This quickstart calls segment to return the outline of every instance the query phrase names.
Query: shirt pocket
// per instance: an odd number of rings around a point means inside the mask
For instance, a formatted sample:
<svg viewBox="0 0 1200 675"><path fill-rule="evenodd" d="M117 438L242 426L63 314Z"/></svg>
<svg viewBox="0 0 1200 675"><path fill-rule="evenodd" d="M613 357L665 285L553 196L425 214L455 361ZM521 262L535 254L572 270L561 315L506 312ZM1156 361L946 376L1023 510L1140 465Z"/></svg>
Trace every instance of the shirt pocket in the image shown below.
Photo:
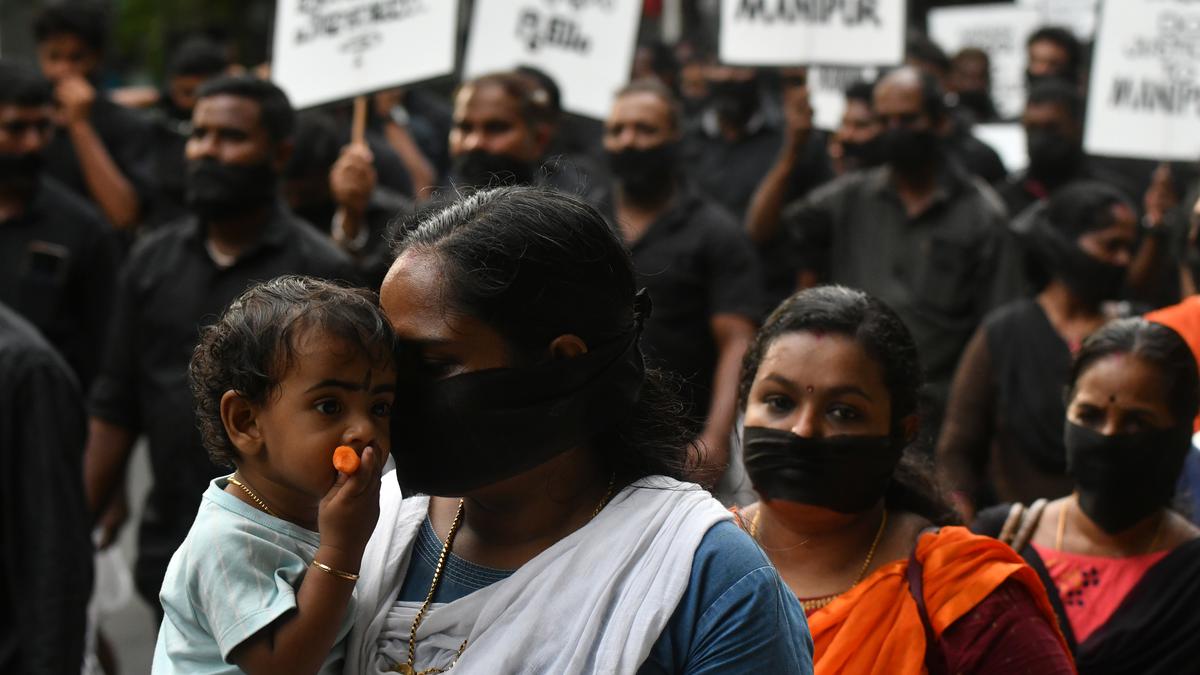
<svg viewBox="0 0 1200 675"><path fill-rule="evenodd" d="M926 241L923 247L923 261L917 289L917 302L945 315L960 316L970 312L975 294L974 273L978 262L975 250L968 242L935 236Z"/></svg>
<svg viewBox="0 0 1200 675"><path fill-rule="evenodd" d="M21 312L30 322L44 331L51 329L51 325L60 314L67 297L67 286L71 271L72 259L67 248L58 244L40 241L31 241L26 249L20 274L20 292L18 304Z"/></svg>

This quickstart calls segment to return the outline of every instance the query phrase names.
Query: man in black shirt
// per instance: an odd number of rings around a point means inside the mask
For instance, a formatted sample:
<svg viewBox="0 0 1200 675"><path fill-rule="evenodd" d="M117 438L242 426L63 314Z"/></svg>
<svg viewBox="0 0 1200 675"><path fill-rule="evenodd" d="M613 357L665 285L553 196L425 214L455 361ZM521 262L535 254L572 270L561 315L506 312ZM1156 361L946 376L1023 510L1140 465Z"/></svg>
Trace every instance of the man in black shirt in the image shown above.
<svg viewBox="0 0 1200 675"><path fill-rule="evenodd" d="M732 216L682 181L678 164L681 112L669 91L656 81L640 81L619 92L605 128L604 144L615 179L615 219L630 248L640 284L648 289L655 308L644 328L643 343L649 361L687 378L693 414L706 422L701 437L704 446L703 467L719 477L729 459L729 439L736 414L738 379L742 359L762 312L762 278L749 240Z"/></svg>
<svg viewBox="0 0 1200 675"><path fill-rule="evenodd" d="M0 301L26 316L61 353L86 388L95 375L107 327L116 272L116 248L109 228L91 205L42 172L43 154L53 132L50 84L34 71L0 60Z"/></svg>
<svg viewBox="0 0 1200 675"><path fill-rule="evenodd" d="M695 127L688 132L683 145L684 160L699 189L719 203L737 219L743 218L750 204L754 191L775 162L782 148L786 149L784 134L771 122L763 109L759 74L753 69L708 64L705 68L705 79L711 95L708 105L698 116ZM801 163L806 165L808 157L824 158L823 143L810 141L799 149ZM792 170L786 180L790 183L797 170Z"/></svg>
<svg viewBox="0 0 1200 675"><path fill-rule="evenodd" d="M1061 187L1073 181L1091 179L1104 181L1128 192L1132 189L1120 176L1102 170L1087 158L1082 147L1084 102L1077 89L1063 80L1051 78L1039 81L1030 88L1021 122L1025 131L1029 165L1025 170L1015 174L998 187L998 192L1005 203L1010 217L1016 217L1031 205L1043 201Z"/></svg>
<svg viewBox="0 0 1200 675"><path fill-rule="evenodd" d="M80 672L82 666L87 606L92 586L92 548L79 468L86 427L81 391L64 362L29 323L0 302L0 549L5 553L0 559L0 672L27 675L55 675Z"/></svg>
<svg viewBox="0 0 1200 675"><path fill-rule="evenodd" d="M136 114L117 105L98 92L93 79L102 54L106 25L104 13L88 5L60 4L45 8L36 19L34 27L37 56L43 75L53 83L58 109L58 132L47 150L46 159L49 172L69 188L95 203L110 223L118 229L133 228L139 221L152 193L152 172L149 148L150 126Z"/></svg>
<svg viewBox="0 0 1200 675"><path fill-rule="evenodd" d="M886 76L875 88L875 112L885 130L881 139L886 165L871 170L848 174L813 192L807 200L789 205L783 215L783 224L796 239L805 286L826 281L858 288L878 297L901 315L916 340L927 376L929 401L935 414L943 406L953 372L961 352L985 312L1004 297L998 285L1000 260L1008 260L1009 239L1003 208L994 192L950 159L936 131L945 114L941 92L932 78L906 66Z"/></svg>
<svg viewBox="0 0 1200 675"><path fill-rule="evenodd" d="M279 202L276 183L290 152L294 114L283 92L270 83L250 78L224 78L208 82L200 91L193 118L193 133L187 145L187 205L192 214L142 239L134 249L121 272L109 348L91 397L91 415L85 472L89 504L95 514L104 511L119 488L133 441L142 431L148 436L153 484L141 526L135 580L139 591L154 608L168 561L187 532L208 481L221 473L201 446L187 380L187 365L202 326L215 320L249 284L289 273L344 280L356 278L351 261L310 225L294 218Z"/></svg>

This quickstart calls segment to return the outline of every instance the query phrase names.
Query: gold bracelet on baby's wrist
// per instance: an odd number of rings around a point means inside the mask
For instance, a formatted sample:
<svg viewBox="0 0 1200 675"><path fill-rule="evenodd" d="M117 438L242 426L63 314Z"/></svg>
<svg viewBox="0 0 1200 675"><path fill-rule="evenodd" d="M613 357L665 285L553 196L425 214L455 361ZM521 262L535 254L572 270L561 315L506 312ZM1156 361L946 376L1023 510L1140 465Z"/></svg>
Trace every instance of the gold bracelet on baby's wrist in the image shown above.
<svg viewBox="0 0 1200 675"><path fill-rule="evenodd" d="M317 561L313 560L311 565L325 572L338 578L350 581L357 581L360 575L351 573L338 570Z"/></svg>

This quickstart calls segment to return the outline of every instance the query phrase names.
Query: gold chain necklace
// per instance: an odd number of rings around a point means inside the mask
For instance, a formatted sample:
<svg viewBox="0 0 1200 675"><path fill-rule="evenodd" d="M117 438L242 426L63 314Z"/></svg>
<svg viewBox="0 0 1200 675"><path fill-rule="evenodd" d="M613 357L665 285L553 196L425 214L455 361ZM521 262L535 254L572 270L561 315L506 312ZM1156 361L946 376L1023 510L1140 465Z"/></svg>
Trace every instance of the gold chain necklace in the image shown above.
<svg viewBox="0 0 1200 675"><path fill-rule="evenodd" d="M799 601L806 613L813 612L826 606L842 594L850 590L864 579L870 567L887 524L888 516L886 508L883 512L880 524L873 541L857 577L853 584L842 591L828 595ZM760 504L750 525L750 534L757 542L758 538L758 530L761 514L764 507Z"/></svg>
<svg viewBox="0 0 1200 675"><path fill-rule="evenodd" d="M404 675L432 675L445 672L453 668L465 650L469 640L465 639L456 651L454 658L446 668L431 668L418 671L415 667L416 634L431 603L441 579L447 557L452 547L453 540L459 528L464 510L465 500L460 498L455 515L438 559L430 588L425 599L414 618L410 631L408 642L407 661L403 663L397 663L391 670ZM612 497L615 486L615 472L610 478L606 491L591 515L590 520L596 517Z"/></svg>
<svg viewBox="0 0 1200 675"><path fill-rule="evenodd" d="M278 517L252 489L244 483L235 477L236 473L227 477L227 482L236 486L243 490L260 509L269 515L274 517Z"/></svg>

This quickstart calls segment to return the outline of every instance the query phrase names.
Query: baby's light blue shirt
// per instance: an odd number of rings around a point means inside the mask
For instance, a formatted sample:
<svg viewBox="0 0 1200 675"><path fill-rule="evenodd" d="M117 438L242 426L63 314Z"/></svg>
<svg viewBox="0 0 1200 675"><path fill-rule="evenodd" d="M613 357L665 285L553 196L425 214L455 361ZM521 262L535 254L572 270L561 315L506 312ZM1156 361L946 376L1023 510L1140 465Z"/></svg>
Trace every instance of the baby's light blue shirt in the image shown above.
<svg viewBox="0 0 1200 675"><path fill-rule="evenodd" d="M241 672L226 660L233 648L296 607L295 591L312 561L319 544L319 534L257 510L225 491L226 478L217 478L210 483L189 533L169 564L159 597L165 614L158 636L153 663L153 675L221 675ZM337 640L320 673L341 673L346 639L353 617L353 597L339 629Z"/></svg>

